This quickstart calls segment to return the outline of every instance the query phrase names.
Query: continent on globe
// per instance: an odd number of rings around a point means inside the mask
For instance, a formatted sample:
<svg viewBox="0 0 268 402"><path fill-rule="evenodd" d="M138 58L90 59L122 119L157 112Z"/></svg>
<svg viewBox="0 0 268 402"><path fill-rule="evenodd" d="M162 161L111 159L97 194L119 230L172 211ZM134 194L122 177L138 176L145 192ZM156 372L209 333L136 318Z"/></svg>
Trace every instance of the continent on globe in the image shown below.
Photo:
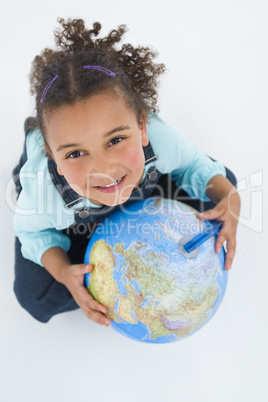
<svg viewBox="0 0 268 402"><path fill-rule="evenodd" d="M107 315L112 321L112 327L122 334L139 341L158 343L172 342L186 338L202 327L211 318L218 308L223 298L227 283L227 273L224 269L225 254L223 247L219 254L215 253L216 234L200 246L199 252L195 258L188 259L179 252L178 244L182 237L193 237L206 229L206 222L199 221L194 210L190 207L177 201L158 198L148 198L130 204L112 214L98 225L88 244L84 262L93 264L93 270L85 276L86 286L94 298L108 309Z"/></svg>

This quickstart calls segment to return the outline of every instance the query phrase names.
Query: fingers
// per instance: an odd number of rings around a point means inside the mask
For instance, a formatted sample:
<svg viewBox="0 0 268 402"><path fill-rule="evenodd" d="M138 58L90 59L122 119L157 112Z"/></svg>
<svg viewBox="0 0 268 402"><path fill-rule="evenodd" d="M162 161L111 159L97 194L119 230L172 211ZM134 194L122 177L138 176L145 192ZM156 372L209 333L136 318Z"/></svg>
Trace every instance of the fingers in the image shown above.
<svg viewBox="0 0 268 402"><path fill-rule="evenodd" d="M83 275L92 271L93 267L91 264L77 264L79 265L75 265L75 270L76 276L78 276Z"/></svg>
<svg viewBox="0 0 268 402"><path fill-rule="evenodd" d="M78 264L76 265L72 265L68 271L69 275L69 279L66 285L73 297L76 302L80 307L86 316L93 321L101 325L107 326L111 324L111 320L104 315L107 314L107 308L96 301L90 294L84 285L84 275L90 272L94 267L90 264Z"/></svg>
<svg viewBox="0 0 268 402"><path fill-rule="evenodd" d="M93 298L85 288L81 290L80 296L84 299L83 300L81 307L85 315L91 320L101 325L108 326L111 324L111 320L107 317L105 315L107 312L107 308L99 303L95 300Z"/></svg>
<svg viewBox="0 0 268 402"><path fill-rule="evenodd" d="M233 261L236 249L236 244L235 235L231 236L230 237L230 233L227 230L223 228L219 233L216 243L215 248L215 253L219 253L225 241L227 240L227 251L225 261L225 268L226 270L230 270L232 266Z"/></svg>
<svg viewBox="0 0 268 402"><path fill-rule="evenodd" d="M230 270L231 269L234 257L236 248L236 241L234 240L229 240L227 243L227 251L225 264L225 268L226 270Z"/></svg>
<svg viewBox="0 0 268 402"><path fill-rule="evenodd" d="M221 230L218 235L215 247L215 252L218 253L219 253L224 243L227 238L227 236L223 230Z"/></svg>
<svg viewBox="0 0 268 402"><path fill-rule="evenodd" d="M210 220L219 218L224 214L224 210L220 208L215 208L208 210L204 212L200 213L196 215L198 219L203 220Z"/></svg>
<svg viewBox="0 0 268 402"><path fill-rule="evenodd" d="M238 222L230 213L229 202L226 197L219 202L217 206L212 209L203 212L196 215L198 219L203 220L214 220L223 221L223 225L218 235L215 247L215 252L219 253L225 241L227 240L227 250L225 262L225 269L230 270L232 266L236 248L236 231Z"/></svg>

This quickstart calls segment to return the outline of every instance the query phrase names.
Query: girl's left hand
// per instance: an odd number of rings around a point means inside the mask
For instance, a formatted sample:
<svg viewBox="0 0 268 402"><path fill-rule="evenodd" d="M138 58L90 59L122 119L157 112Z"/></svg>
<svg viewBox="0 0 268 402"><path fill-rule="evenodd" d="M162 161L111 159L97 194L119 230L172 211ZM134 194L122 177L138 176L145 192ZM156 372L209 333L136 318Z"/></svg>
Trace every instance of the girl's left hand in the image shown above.
<svg viewBox="0 0 268 402"><path fill-rule="evenodd" d="M240 198L237 192L236 192L230 196L229 195L223 198L214 208L198 214L196 215L198 219L202 220L210 220L215 219L219 220L224 221L222 228L219 232L215 247L215 252L219 253L226 239L227 243L227 250L225 264L225 269L230 270L232 266L236 248L236 236L238 221L240 210Z"/></svg>

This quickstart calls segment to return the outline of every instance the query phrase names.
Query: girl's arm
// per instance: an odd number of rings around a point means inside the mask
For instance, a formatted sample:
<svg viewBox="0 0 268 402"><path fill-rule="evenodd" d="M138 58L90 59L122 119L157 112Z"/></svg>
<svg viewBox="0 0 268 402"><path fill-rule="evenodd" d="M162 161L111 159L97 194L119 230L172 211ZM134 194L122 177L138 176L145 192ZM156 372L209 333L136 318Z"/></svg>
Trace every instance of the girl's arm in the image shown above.
<svg viewBox="0 0 268 402"><path fill-rule="evenodd" d="M218 204L212 209L197 215L200 220L205 220L216 219L224 221L224 223L217 239L215 249L216 253L219 253L224 242L227 240L227 251L225 265L226 270L232 269L231 268L236 248L236 234L241 204L240 197L235 187L230 182L228 179L221 175L215 175L209 182L206 189L206 195L214 202Z"/></svg>
<svg viewBox="0 0 268 402"><path fill-rule="evenodd" d="M238 193L236 189L228 179L222 175L215 175L208 183L206 189L206 194L213 202L218 203L224 198L234 194L239 197Z"/></svg>
<svg viewBox="0 0 268 402"><path fill-rule="evenodd" d="M89 293L84 286L84 275L92 270L92 265L86 264L80 264L72 265L66 252L61 247L51 247L43 255L41 260L44 267L54 278L54 279L67 287L77 304L79 305L86 316L93 321L102 325L107 326L111 324L111 320L104 315L107 313L107 308L96 301L93 298Z"/></svg>
<svg viewBox="0 0 268 402"><path fill-rule="evenodd" d="M163 174L171 172L173 181L177 187L184 190L191 197L207 202L210 200L205 193L207 184L211 179L217 175L226 176L226 168L220 163L212 160L195 146L177 127L168 124L156 115L152 115L148 121L147 130L147 134L155 154L160 158L154 163L158 170ZM146 166L149 170L150 163Z"/></svg>

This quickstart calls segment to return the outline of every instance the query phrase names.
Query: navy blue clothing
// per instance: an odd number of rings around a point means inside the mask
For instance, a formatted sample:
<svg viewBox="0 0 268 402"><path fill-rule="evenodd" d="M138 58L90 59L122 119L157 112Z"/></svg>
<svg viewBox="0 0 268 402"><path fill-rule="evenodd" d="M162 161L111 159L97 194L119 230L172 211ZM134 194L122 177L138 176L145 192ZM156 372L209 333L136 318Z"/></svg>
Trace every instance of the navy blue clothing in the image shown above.
<svg viewBox="0 0 268 402"><path fill-rule="evenodd" d="M18 300L22 307L28 311L32 316L41 322L48 322L54 315L79 308L72 296L66 287L58 282L41 266L23 257L21 251L21 245L19 239L15 238L15 272L14 291ZM151 167L147 173L146 179L141 186L132 193L130 198L126 203L149 197L161 197L173 199L186 203L201 212L213 208L215 205L212 201L206 202L190 198L187 193L176 187L169 174L161 174L155 167ZM107 207L86 211L78 211L75 224L62 231L71 239L71 246L67 254L72 264L76 264L83 263L85 251L89 240L98 223L113 212L119 208L119 206L114 207ZM54 184L60 193L66 203L75 201L77 194L69 187L68 189L68 184L62 176L58 175L56 167L53 161L48 159L49 171ZM16 186L17 193L19 194L21 190L18 173L21 167L27 159L25 149L19 163L13 171L13 175ZM155 156L152 148L149 143L148 147L144 147L145 161L149 160ZM225 167L226 171L226 178L236 187L236 179L233 173ZM27 135L27 123L24 129ZM65 189L62 193L60 189Z"/></svg>

